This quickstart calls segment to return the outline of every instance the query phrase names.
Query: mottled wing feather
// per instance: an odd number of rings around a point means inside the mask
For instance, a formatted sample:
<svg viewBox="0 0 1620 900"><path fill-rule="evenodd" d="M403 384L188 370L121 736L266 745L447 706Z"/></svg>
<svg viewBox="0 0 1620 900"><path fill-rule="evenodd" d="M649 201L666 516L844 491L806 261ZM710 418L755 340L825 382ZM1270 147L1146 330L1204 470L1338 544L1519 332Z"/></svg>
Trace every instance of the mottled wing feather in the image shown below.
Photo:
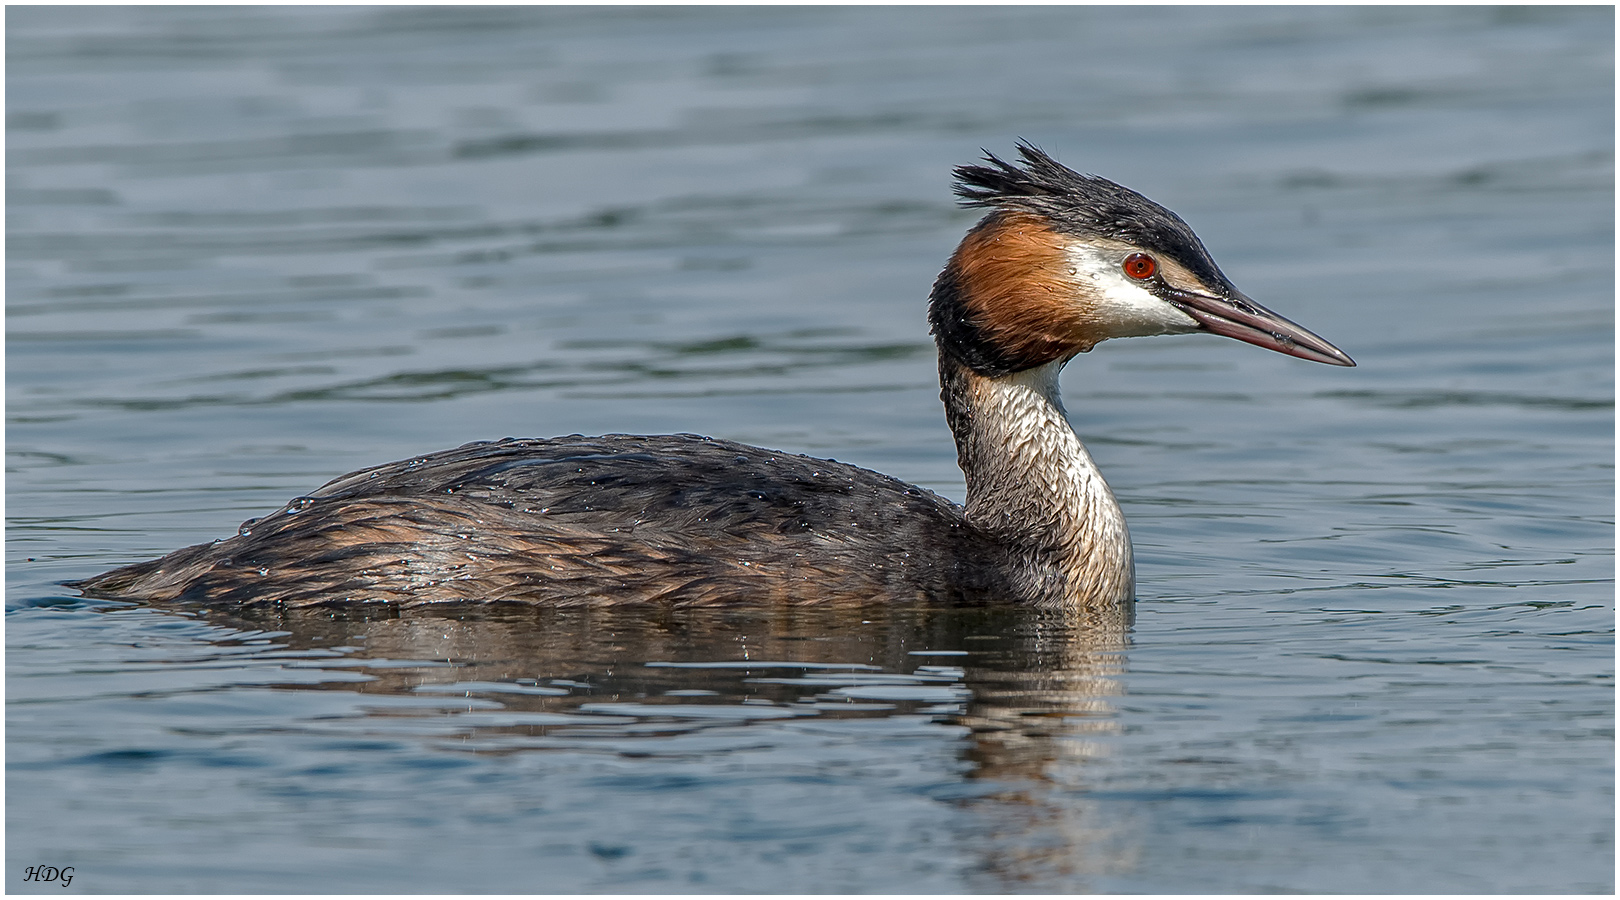
<svg viewBox="0 0 1620 900"><path fill-rule="evenodd" d="M858 467L687 435L642 437L612 435L482 443L347 474L244 528L243 534L107 573L79 585L95 595L246 605L421 604L447 602L525 602L563 606L638 603L712 605L767 601L794 603L857 602L931 596L956 599L995 591L996 550L963 521L959 507L925 491Z"/></svg>

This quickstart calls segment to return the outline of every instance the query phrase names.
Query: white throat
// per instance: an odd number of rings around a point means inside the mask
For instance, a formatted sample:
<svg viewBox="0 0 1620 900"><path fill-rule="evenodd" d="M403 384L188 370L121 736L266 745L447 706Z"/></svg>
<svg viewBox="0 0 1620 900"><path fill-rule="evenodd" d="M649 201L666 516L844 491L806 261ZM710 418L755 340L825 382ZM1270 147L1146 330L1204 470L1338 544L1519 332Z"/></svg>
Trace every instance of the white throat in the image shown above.
<svg viewBox="0 0 1620 900"><path fill-rule="evenodd" d="M1064 360L997 378L972 377L968 401L972 411L972 459L963 459L969 482L968 519L1010 544L1027 546L1061 566L1070 596L1080 601L1128 599L1134 587L1132 552L1126 522L1112 493L1090 455L1068 421L1059 394L1058 379Z"/></svg>

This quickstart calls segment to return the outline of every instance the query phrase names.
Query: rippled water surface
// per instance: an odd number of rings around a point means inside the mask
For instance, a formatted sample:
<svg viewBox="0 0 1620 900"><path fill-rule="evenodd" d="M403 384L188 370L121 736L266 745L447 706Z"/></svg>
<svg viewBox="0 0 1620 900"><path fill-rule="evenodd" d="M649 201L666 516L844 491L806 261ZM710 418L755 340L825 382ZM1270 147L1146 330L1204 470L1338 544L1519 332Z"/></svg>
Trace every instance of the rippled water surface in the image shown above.
<svg viewBox="0 0 1620 900"><path fill-rule="evenodd" d="M7 890L64 890L24 880L27 866L74 867L70 891L1226 891L1611 892L1613 888L1613 14L1611 9L367 8L12 8L7 11ZM1108 343L1068 367L1066 403L1132 520L1140 586L1134 624L1006 609L504 611L375 619L153 608L83 600L59 582L215 537L344 471L480 438L574 433L691 431L858 463L961 498L922 311L929 283L974 215L952 205L948 169L1020 138L1147 193L1186 217L1240 288L1351 352L1358 369L1321 367L1206 335Z"/></svg>

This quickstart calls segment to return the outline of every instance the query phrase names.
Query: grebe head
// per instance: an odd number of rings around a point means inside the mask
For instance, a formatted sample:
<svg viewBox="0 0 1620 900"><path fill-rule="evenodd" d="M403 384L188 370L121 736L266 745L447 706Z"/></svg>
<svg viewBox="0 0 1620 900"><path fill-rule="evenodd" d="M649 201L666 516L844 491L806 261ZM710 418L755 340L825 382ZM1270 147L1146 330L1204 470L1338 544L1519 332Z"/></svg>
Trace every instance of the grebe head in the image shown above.
<svg viewBox="0 0 1620 900"><path fill-rule="evenodd" d="M1072 171L1030 144L1019 144L1022 166L986 154L988 165L956 168L957 192L965 204L993 210L962 241L934 287L928 318L942 350L980 375L995 377L1067 359L1111 338L1209 331L1311 361L1350 367L1354 362L1330 343L1247 298L1222 273L1191 228L1178 215L1114 181Z"/></svg>

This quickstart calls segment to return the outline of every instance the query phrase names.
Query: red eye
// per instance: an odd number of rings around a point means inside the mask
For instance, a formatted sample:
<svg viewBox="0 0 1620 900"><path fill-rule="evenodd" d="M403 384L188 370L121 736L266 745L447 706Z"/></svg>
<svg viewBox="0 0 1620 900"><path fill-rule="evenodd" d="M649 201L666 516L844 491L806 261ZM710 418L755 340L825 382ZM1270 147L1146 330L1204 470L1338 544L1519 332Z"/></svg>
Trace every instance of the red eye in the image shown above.
<svg viewBox="0 0 1620 900"><path fill-rule="evenodd" d="M1122 265L1124 272L1133 279L1144 280L1153 276L1157 271L1157 261L1151 256L1144 253L1133 253L1125 258Z"/></svg>

